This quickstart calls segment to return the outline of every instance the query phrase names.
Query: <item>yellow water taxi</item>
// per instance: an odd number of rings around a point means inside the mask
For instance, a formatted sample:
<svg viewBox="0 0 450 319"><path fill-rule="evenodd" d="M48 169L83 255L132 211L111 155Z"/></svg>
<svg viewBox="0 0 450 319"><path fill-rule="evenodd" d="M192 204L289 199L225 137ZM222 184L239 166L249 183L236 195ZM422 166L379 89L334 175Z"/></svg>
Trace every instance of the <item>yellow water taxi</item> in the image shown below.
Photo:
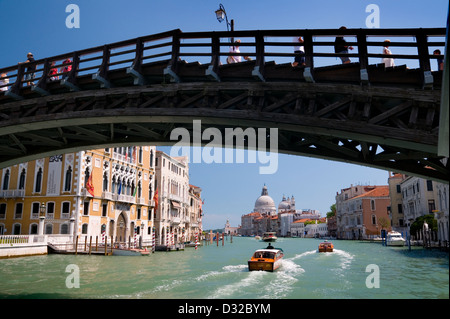
<svg viewBox="0 0 450 319"><path fill-rule="evenodd" d="M325 241L319 244L318 252L333 252L334 246L332 243L325 240Z"/></svg>
<svg viewBox="0 0 450 319"><path fill-rule="evenodd" d="M284 255L283 250L279 248L274 248L271 246L269 246L265 249L260 249L256 250L252 257L248 262L249 271L261 270L264 271L269 271L271 272L277 269L281 265L282 259Z"/></svg>

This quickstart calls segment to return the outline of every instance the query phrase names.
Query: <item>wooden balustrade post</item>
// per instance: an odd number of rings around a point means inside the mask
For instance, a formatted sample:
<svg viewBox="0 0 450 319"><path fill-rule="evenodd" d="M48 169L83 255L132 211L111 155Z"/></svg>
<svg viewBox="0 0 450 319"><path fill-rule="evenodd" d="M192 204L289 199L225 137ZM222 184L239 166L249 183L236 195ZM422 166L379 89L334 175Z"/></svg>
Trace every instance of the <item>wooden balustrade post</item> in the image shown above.
<svg viewBox="0 0 450 319"><path fill-rule="evenodd" d="M367 42L367 38L366 34L358 33L357 38L358 45L358 49L360 68L360 79L362 83L368 83L369 81L368 73L367 68L369 63L368 58Z"/></svg>
<svg viewBox="0 0 450 319"><path fill-rule="evenodd" d="M256 47L255 46L256 56L256 62L255 67L252 72L252 77L260 81L265 82L264 74L265 58L265 54L264 56L265 51L264 38L263 34L259 31L255 37L255 41Z"/></svg>
<svg viewBox="0 0 450 319"><path fill-rule="evenodd" d="M177 74L178 70L178 62L180 51L180 33L182 32L174 32L172 36L172 55L170 63L166 69L164 69L164 74L167 79L171 82L179 83L181 81L180 80Z"/></svg>
<svg viewBox="0 0 450 319"><path fill-rule="evenodd" d="M309 33L304 33L303 36L304 43L303 43L305 51L305 62L304 77L307 82L315 82L314 79L313 72L314 68L313 49L313 39L312 34L308 32Z"/></svg>
<svg viewBox="0 0 450 319"><path fill-rule="evenodd" d="M423 87L431 87L433 84L433 77L431 72L431 68L429 55L428 48L428 38L426 34L421 29L416 35L417 46L419 58L419 63L423 80Z"/></svg>
<svg viewBox="0 0 450 319"><path fill-rule="evenodd" d="M206 77L210 79L215 81L220 82L220 78L218 74L219 67L220 63L220 39L217 35L213 35L211 39L212 40L211 47L211 63L207 70L205 72Z"/></svg>

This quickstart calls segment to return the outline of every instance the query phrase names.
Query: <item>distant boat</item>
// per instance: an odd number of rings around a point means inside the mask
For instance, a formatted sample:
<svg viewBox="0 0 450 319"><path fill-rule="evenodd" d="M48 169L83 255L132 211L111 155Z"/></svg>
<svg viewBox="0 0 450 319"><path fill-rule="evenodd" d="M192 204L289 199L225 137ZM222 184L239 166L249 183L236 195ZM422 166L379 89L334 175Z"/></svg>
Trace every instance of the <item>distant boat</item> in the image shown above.
<svg viewBox="0 0 450 319"><path fill-rule="evenodd" d="M145 249L123 249L117 248L119 249L113 249L113 256L148 256L150 253L151 252Z"/></svg>
<svg viewBox="0 0 450 319"><path fill-rule="evenodd" d="M276 232L265 232L263 235L262 240L265 242L275 242L277 239Z"/></svg>
<svg viewBox="0 0 450 319"><path fill-rule="evenodd" d="M260 249L256 250L252 257L248 262L249 271L268 271L272 272L278 268L281 264L284 254L282 249L269 246L265 249Z"/></svg>
<svg viewBox="0 0 450 319"><path fill-rule="evenodd" d="M257 240L261 240L261 236L255 236L256 241Z"/></svg>
<svg viewBox="0 0 450 319"><path fill-rule="evenodd" d="M386 241L386 245L389 246L404 246L406 241L405 240L399 232L392 231L388 233Z"/></svg>
<svg viewBox="0 0 450 319"><path fill-rule="evenodd" d="M325 240L325 241L319 244L318 251L321 252L333 252L334 246L332 243Z"/></svg>

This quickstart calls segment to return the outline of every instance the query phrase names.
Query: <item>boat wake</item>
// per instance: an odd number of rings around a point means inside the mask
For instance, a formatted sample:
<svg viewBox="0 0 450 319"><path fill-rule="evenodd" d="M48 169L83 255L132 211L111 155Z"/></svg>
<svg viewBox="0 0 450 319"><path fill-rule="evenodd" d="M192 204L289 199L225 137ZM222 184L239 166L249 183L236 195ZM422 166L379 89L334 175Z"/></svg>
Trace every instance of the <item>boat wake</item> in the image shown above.
<svg viewBox="0 0 450 319"><path fill-rule="evenodd" d="M310 251L309 251L296 255L293 257L288 260L296 260L312 254L314 254L318 251L316 250L312 250Z"/></svg>
<svg viewBox="0 0 450 319"><path fill-rule="evenodd" d="M262 278L267 275L269 275L269 273L262 271L253 271L248 273L248 276L237 282L225 285L217 289L214 293L209 296L210 299L224 298L229 297L238 292L242 292L242 288L252 287L256 286L262 282L263 282ZM249 290L251 289L246 289Z"/></svg>

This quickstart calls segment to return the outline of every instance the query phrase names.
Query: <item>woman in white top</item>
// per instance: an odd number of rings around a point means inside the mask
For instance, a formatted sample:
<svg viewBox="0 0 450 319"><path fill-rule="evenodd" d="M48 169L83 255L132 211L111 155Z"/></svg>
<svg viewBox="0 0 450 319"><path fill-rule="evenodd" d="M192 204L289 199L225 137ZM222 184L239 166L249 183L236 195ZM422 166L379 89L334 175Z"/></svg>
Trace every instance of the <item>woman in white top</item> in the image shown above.
<svg viewBox="0 0 450 319"><path fill-rule="evenodd" d="M7 74L6 73L2 73L0 79L0 91L6 91L8 90L8 86L2 86L5 85L9 84L9 78L5 78L7 77Z"/></svg>
<svg viewBox="0 0 450 319"><path fill-rule="evenodd" d="M242 62L242 57L237 55L229 55L227 59L227 63L229 64ZM230 47L230 53L240 53L239 45L241 41L238 38L234 43L234 45ZM245 56L244 55L244 59L249 61L250 59L249 57Z"/></svg>
<svg viewBox="0 0 450 319"><path fill-rule="evenodd" d="M383 58L382 59L382 63L386 64L385 65L385 67L394 67L395 65L394 60L393 58L385 57ZM385 45L383 49L383 54L386 55L391 55L392 53L389 48L390 39L389 41L388 39L384 41Z"/></svg>

